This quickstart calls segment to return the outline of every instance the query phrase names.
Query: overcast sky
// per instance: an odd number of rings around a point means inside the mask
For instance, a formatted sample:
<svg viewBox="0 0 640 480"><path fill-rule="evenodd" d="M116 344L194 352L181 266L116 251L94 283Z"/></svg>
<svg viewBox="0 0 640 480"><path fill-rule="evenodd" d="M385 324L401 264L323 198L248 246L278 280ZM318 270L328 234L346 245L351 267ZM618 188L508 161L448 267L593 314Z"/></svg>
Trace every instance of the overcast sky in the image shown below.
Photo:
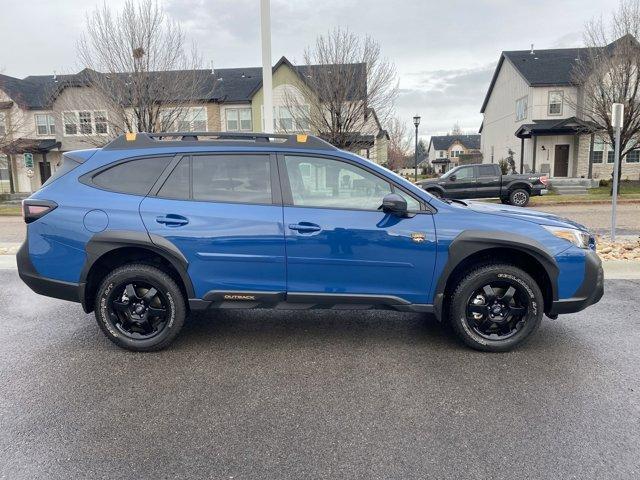
<svg viewBox="0 0 640 480"><path fill-rule="evenodd" d="M500 51L528 49L532 42L537 49L580 46L582 42L582 28L587 20L610 12L616 6L612 0L538 0L531 2L506 0L272 0L272 50L274 62L284 54L293 62L301 61L304 47L312 43L317 35L337 26L347 27L358 34L371 34L381 45L384 53L397 67L401 84L396 113L409 122L416 112L422 116L420 131L423 136L447 132L456 121L469 133L476 133L481 121L480 107ZM83 67L76 63L75 44L83 28L86 13L102 2L94 0L0 0L0 73L20 77L35 74L68 73ZM219 67L260 66L259 0L163 0L168 14L182 23L207 63ZM124 2L120 0L110 0L109 4L115 9Z"/></svg>

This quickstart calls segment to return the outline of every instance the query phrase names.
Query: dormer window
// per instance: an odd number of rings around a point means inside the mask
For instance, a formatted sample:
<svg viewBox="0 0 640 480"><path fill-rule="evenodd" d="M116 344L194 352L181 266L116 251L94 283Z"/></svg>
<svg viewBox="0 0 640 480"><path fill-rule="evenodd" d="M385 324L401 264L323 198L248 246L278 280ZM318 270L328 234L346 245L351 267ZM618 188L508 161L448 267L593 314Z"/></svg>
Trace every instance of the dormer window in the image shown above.
<svg viewBox="0 0 640 480"><path fill-rule="evenodd" d="M563 91L549 91L548 114L550 115L561 115L563 107Z"/></svg>

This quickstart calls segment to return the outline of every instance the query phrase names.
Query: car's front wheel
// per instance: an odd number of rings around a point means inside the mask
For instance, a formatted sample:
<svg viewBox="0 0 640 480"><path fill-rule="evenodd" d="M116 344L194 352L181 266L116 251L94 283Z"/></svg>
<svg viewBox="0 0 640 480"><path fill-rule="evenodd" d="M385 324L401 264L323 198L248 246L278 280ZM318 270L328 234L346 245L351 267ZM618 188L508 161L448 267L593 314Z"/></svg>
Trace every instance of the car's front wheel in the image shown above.
<svg viewBox="0 0 640 480"><path fill-rule="evenodd" d="M451 323L458 336L469 346L478 350L496 352L508 351L525 341L538 327L541 321L544 309L543 296L539 287L533 278L521 269L507 264L488 264L473 270L460 281L452 296L449 310Z"/></svg>
<svg viewBox="0 0 640 480"><path fill-rule="evenodd" d="M119 267L106 276L100 286L96 297L95 314L99 326L106 336L114 343L123 348L136 351L150 351L159 350L169 345L178 334L184 323L186 312L184 297L179 287L171 277L159 269L146 264L133 264Z"/></svg>

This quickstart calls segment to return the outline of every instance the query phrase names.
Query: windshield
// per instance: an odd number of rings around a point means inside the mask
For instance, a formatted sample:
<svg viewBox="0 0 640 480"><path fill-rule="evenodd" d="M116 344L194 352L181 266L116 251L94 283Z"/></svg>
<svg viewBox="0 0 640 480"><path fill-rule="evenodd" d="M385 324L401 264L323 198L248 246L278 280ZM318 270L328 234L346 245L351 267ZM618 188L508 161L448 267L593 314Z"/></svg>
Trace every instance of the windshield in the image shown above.
<svg viewBox="0 0 640 480"><path fill-rule="evenodd" d="M444 178L443 179L447 178L453 174L458 169L453 169L451 170L450 170L441 176L440 178Z"/></svg>

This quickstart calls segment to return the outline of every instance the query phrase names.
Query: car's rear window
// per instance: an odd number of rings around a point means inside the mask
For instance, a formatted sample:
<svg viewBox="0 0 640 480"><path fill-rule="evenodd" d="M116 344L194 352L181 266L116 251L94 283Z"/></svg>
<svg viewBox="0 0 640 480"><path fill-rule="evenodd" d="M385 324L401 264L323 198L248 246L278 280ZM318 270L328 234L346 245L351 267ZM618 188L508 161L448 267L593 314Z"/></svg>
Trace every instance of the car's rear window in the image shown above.
<svg viewBox="0 0 640 480"><path fill-rule="evenodd" d="M92 177L92 183L98 187L115 192L139 195L146 195L167 166L171 160L171 157L150 157L131 160L121 163L102 171Z"/></svg>

